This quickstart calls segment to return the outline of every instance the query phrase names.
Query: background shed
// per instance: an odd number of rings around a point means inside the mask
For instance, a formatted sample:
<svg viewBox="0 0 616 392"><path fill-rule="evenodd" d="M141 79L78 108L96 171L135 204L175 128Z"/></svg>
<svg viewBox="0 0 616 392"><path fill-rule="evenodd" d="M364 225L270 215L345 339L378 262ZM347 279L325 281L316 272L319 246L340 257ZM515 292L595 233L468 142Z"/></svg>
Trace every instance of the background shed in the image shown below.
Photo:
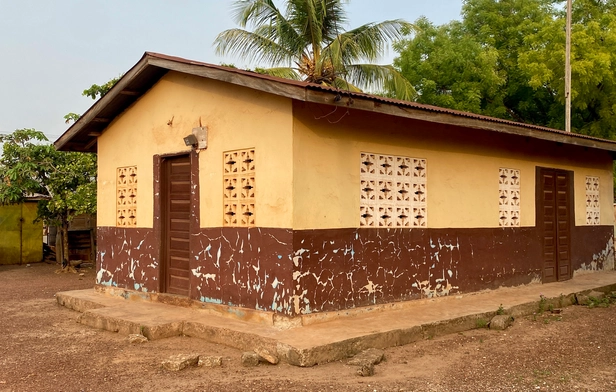
<svg viewBox="0 0 616 392"><path fill-rule="evenodd" d="M42 261L43 255L43 243L42 239L43 231L43 222L34 222L37 216L37 200L29 200L20 204L0 206L0 265L33 263Z"/></svg>

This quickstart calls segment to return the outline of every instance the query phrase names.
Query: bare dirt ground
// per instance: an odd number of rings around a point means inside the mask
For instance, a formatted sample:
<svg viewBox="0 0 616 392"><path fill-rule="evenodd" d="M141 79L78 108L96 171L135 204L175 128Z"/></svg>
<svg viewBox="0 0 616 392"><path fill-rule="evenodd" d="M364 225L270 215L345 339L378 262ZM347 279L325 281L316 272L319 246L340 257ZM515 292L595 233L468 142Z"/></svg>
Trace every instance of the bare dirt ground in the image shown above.
<svg viewBox="0 0 616 392"><path fill-rule="evenodd" d="M545 314L515 320L514 326L505 331L475 330L385 350L386 360L377 366L375 376L362 378L356 375L356 368L340 361L305 369L286 365L260 365L254 368L241 367L241 353L235 349L207 343L197 339L181 337L148 342L140 345L128 344L126 336L90 328L76 323L78 313L58 306L53 295L59 291L93 287L95 274L93 270L80 271L85 275L53 273L59 268L55 265L35 264L31 266L0 266L0 392L20 391L322 391L616 391L616 304L606 308L567 307L560 315ZM223 356L223 366L218 368L190 368L177 372L162 370L161 362L171 356L184 353Z"/></svg>

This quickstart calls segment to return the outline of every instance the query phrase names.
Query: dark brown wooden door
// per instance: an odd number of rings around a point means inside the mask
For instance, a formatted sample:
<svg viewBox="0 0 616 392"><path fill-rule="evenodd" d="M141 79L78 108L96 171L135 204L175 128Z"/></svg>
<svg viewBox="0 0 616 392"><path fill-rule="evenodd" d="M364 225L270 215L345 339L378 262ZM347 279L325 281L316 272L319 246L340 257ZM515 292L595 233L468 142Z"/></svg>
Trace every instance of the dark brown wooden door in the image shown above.
<svg viewBox="0 0 616 392"><path fill-rule="evenodd" d="M189 296L189 250L190 228L190 157L186 155L175 157L165 158L162 167L162 206L161 210L162 216L162 241L163 249L162 253L164 277L164 292Z"/></svg>
<svg viewBox="0 0 616 392"><path fill-rule="evenodd" d="M543 283L566 280L571 278L571 259L570 255L571 239L571 230L573 215L573 177L571 172L562 170L543 168L537 168L537 223L543 242Z"/></svg>

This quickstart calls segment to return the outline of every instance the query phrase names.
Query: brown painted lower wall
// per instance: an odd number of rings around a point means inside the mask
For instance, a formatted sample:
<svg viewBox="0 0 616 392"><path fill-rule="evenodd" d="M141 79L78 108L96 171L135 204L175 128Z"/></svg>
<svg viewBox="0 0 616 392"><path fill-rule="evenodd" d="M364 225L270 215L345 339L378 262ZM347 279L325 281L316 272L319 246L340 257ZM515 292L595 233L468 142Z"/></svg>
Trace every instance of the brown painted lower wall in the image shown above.
<svg viewBox="0 0 616 392"><path fill-rule="evenodd" d="M602 226L577 226L572 229L572 242L571 251L572 263L571 267L575 274L584 271L614 269L614 227L610 225Z"/></svg>
<svg viewBox="0 0 616 392"><path fill-rule="evenodd" d="M267 228L213 228L203 229L198 234L191 237L190 282L190 297L200 301L289 314L291 309L290 299L292 291L292 231L287 229ZM154 229L132 228L98 227L97 284L147 292L159 292L159 264L160 240L156 237Z"/></svg>
<svg viewBox="0 0 616 392"><path fill-rule="evenodd" d="M200 301L275 312L289 316L318 312L341 310L362 306L426 297L456 294L541 281L541 244L536 228L515 228L441 229L355 229L299 230L268 228L203 228L191 238L190 297ZM156 293L159 289L159 242L153 229L98 227L97 283L105 285ZM613 226L583 226L572 230L572 269L576 271L614 269Z"/></svg>
<svg viewBox="0 0 616 392"><path fill-rule="evenodd" d="M191 248L196 250L190 263L195 265L191 277L191 297L202 301L261 310L273 311L284 314L290 314L290 299L292 291L292 265L291 261L293 232L287 229L267 228L211 228L202 230L191 238Z"/></svg>
<svg viewBox="0 0 616 392"><path fill-rule="evenodd" d="M482 228L475 229L362 229L316 230L295 231L294 235L296 272L296 285L294 314L339 310L347 308L425 297L432 297L526 283L541 279L540 245L537 241L536 228Z"/></svg>
<svg viewBox="0 0 616 392"><path fill-rule="evenodd" d="M137 228L105 227L97 227L97 284L119 287L147 292L156 292L159 288L159 262L158 258L160 242L153 229Z"/></svg>

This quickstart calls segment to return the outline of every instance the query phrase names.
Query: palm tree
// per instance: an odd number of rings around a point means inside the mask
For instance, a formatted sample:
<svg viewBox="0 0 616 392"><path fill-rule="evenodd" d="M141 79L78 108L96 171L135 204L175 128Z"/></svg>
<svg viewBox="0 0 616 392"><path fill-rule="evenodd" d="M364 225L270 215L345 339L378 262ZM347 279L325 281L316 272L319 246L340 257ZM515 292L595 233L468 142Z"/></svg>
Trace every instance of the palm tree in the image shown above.
<svg viewBox="0 0 616 392"><path fill-rule="evenodd" d="M340 27L348 22L343 7L344 0L287 0L285 15L278 9L272 0L236 0L233 7L234 16L240 28L226 30L219 34L214 43L218 54L234 53L251 62L264 63L274 68L259 68L258 71L269 75L331 86L352 91L359 91L364 88L374 91L386 91L395 98L410 100L415 97L415 91L411 84L390 65L379 65L373 64L385 50L388 42L402 38L403 31L410 31L413 25L400 19L367 24L351 30L340 32ZM245 30L248 25L253 31ZM364 64L357 64L361 61L369 62Z"/></svg>

